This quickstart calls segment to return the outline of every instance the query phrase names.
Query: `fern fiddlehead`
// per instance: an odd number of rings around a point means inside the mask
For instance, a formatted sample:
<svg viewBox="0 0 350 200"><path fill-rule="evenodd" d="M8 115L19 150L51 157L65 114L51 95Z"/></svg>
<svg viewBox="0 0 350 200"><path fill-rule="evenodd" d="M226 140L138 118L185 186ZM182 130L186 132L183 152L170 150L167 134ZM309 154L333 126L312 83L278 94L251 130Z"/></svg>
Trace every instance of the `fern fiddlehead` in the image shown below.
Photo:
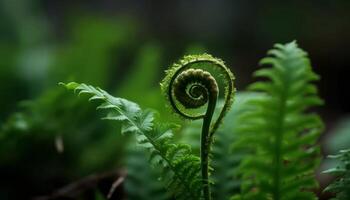
<svg viewBox="0 0 350 200"><path fill-rule="evenodd" d="M162 90L169 102L171 107L177 114L186 119L194 120L199 119L203 119L201 138L201 149L200 153L201 163L202 188L204 199L208 200L211 199L209 175L209 155L214 134L231 105L233 101L234 87L234 77L230 70L226 67L222 61L207 54L197 55L185 56L179 63L175 63L167 72L165 77L161 84ZM210 72L200 69L200 67L206 67L209 69L219 70L219 75L225 80L225 103L219 115L213 124L212 121L216 105L217 99L219 95L219 88L216 80ZM206 111L202 112L197 110L203 107L207 104Z"/></svg>

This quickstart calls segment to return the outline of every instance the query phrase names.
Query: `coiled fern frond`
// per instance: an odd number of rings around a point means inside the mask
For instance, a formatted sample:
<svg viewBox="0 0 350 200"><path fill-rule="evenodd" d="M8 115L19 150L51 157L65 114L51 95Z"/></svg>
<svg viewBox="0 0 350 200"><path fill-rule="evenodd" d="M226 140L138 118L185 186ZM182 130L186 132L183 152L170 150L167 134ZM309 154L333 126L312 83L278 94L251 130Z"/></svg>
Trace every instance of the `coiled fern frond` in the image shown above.
<svg viewBox="0 0 350 200"><path fill-rule="evenodd" d="M255 72L256 77L266 78L268 81L259 81L250 85L250 89L261 93L261 95L246 102L251 109L240 117L241 138L234 146L249 150L250 154L244 157L240 167L243 178L241 197L235 199L270 200L276 200L315 199L315 195L310 191L317 186L313 175L319 163L319 148L316 142L323 125L318 115L306 112L310 107L323 104L317 95L317 88L312 82L320 79L312 70L307 54L297 46L296 41L284 45L276 44L274 49L270 50L267 57L261 60L259 64L272 66L268 68L263 68Z"/></svg>
<svg viewBox="0 0 350 200"><path fill-rule="evenodd" d="M224 117L228 111L233 101L234 90L235 91L233 82L234 78L232 73L224 64L222 60L215 58L208 54L204 54L200 55L196 55L186 56L168 70L164 79L161 84L162 90L169 102L170 106L175 113L186 119L194 120L199 119L203 119L201 138L200 159L201 157L201 176L202 180L203 196L205 200L211 199L209 175L209 156L214 133L218 128ZM212 121L216 106L219 93L219 86L217 80L224 80L222 84L225 84L224 100L224 105L217 119L212 124ZM218 74L219 78L215 78L214 74Z"/></svg>
<svg viewBox="0 0 350 200"><path fill-rule="evenodd" d="M208 113L199 113L196 109L208 104L216 104L216 99L219 93L218 85L213 73L218 73L220 79L224 80L225 86L224 98L225 102L220 115L212 127L211 134L213 134L217 129L233 103L233 98L235 90L234 85L234 77L232 73L225 65L223 61L208 54L202 54L200 55L192 55L186 56L178 62L173 64L166 72L166 76L161 83L161 88L171 107L175 113L186 119L194 120L204 118ZM212 109L209 105L207 106L207 111ZM205 68L203 70L199 68Z"/></svg>
<svg viewBox="0 0 350 200"><path fill-rule="evenodd" d="M121 122L123 134L131 133L135 134L138 144L150 151L150 162L156 167L162 167L162 180L166 183L166 187L172 195L178 199L199 199L201 194L201 179L199 174L200 170L200 158L192 154L189 146L184 144L174 144L172 141L173 134L170 125L159 125L154 122L154 114L149 111L143 111L136 103L120 98L114 97L103 90L89 85L72 82L71 83L65 84L66 88L73 90L81 94L85 93L91 95L90 101L97 100L103 102L97 109L107 110L107 116L102 119L115 120Z"/></svg>
<svg viewBox="0 0 350 200"><path fill-rule="evenodd" d="M336 193L336 198L333 198L333 200L346 200L350 199L350 149L345 149L347 150L341 150L339 154L335 155L329 156L330 158L337 159L341 162L340 165L334 168L324 171L323 173L331 174L337 176L337 180L326 188L325 191Z"/></svg>

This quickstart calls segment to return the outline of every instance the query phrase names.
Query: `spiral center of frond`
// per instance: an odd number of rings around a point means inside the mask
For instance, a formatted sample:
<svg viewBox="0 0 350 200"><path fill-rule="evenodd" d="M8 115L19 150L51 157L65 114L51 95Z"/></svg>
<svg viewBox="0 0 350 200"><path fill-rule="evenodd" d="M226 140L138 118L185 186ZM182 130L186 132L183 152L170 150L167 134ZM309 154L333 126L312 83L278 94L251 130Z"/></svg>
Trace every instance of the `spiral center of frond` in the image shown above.
<svg viewBox="0 0 350 200"><path fill-rule="evenodd" d="M195 83L190 86L188 90L188 94L192 96L192 98L197 99L195 100L200 100L208 98L208 92L206 88L202 85L198 83Z"/></svg>
<svg viewBox="0 0 350 200"><path fill-rule="evenodd" d="M189 69L184 71L175 79L174 83L173 92L177 100L186 108L192 109L199 108L204 105L208 102L208 97L211 96L217 98L218 94L218 88L217 84L215 80L211 75L211 74L200 69Z"/></svg>

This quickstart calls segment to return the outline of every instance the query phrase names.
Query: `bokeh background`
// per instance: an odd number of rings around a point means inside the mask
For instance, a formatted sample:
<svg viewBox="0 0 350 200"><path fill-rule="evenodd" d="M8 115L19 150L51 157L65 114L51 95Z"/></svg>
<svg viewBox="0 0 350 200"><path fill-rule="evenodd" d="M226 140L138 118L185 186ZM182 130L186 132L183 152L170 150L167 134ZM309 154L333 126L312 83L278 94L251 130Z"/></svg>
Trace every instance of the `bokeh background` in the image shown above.
<svg viewBox="0 0 350 200"><path fill-rule="evenodd" d="M275 43L284 43L295 40L309 53L314 69L323 78L318 83L320 95L327 103L319 111L326 124L326 130L320 140L323 155L329 154L350 146L350 106L348 96L350 65L348 61L350 41L350 0L247 1L213 0L182 0L176 1L114 0L62 1L39 0L0 0L0 160L0 199L55 199L58 189L73 182L68 193L73 198L84 195L84 199L101 199L111 182L124 173L126 166L133 165L135 171L142 171L147 178L151 177L146 165L140 164L135 169L135 161L144 159L143 154L126 145L131 138L119 136L117 125L99 120L100 115L95 113L94 106L87 103L85 98L76 99L56 84L61 81L85 82L102 87L114 95L121 96L140 103L142 107L158 109L165 120L176 120L166 111L159 87L159 82L163 77L165 69L184 54L206 52L223 59L236 75L236 88L241 91L254 80L251 75L258 67L257 63ZM321 188L326 184L329 177L320 176ZM130 191L133 184L131 180L125 187Z"/></svg>

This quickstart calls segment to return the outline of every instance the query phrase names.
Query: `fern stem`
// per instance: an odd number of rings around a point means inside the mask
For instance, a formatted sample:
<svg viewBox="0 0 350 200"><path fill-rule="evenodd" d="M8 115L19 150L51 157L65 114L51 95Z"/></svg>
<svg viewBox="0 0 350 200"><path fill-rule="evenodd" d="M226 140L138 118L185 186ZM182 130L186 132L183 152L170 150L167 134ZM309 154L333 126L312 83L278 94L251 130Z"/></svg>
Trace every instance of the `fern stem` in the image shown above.
<svg viewBox="0 0 350 200"><path fill-rule="evenodd" d="M282 150L282 145L284 130L284 120L286 117L286 111L287 97L290 83L288 74L284 74L283 85L284 90L282 90L279 99L279 103L278 110L279 110L276 134L275 139L276 137L275 146L275 166L276 166L274 174L273 188L273 199L276 200L280 200L281 198L281 187L280 189L281 183L281 172L283 159Z"/></svg>
<svg viewBox="0 0 350 200"><path fill-rule="evenodd" d="M284 114L284 101L282 97L281 101L280 106L279 120L277 129L276 133L275 150L275 165L276 167L274 173L273 186L274 184L273 195L273 199L275 200L279 200L280 198L280 175L282 158L281 151L282 133Z"/></svg>
<svg viewBox="0 0 350 200"><path fill-rule="evenodd" d="M211 149L212 138L210 134L209 135L211 121L214 113L217 99L216 95L215 97L211 97L209 100L207 109L205 117L203 120L202 132L201 137L201 147L200 151L201 157L201 170L203 185L203 191L204 199L206 200L210 200L211 198L210 186L209 179L209 153Z"/></svg>

